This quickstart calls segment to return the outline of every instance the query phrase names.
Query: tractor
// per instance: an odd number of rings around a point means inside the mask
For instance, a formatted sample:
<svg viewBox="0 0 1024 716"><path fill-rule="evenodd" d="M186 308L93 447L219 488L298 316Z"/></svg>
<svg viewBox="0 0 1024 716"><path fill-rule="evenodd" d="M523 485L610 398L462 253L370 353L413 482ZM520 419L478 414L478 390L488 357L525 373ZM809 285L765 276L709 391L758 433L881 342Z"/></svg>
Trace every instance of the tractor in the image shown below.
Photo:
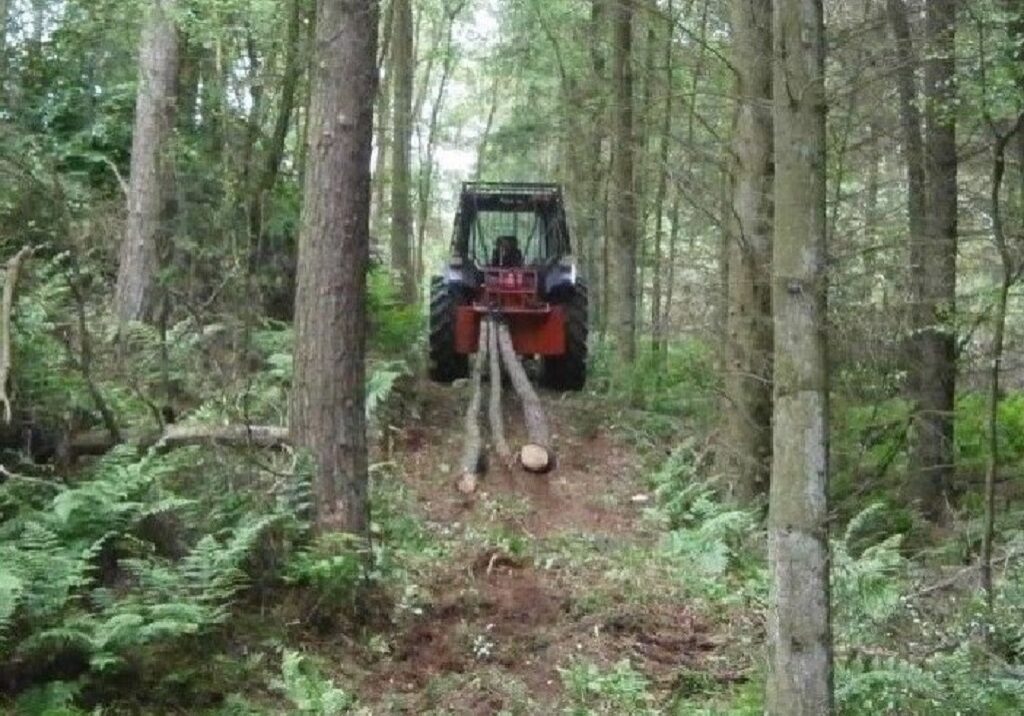
<svg viewBox="0 0 1024 716"><path fill-rule="evenodd" d="M558 390L582 390L586 380L588 321L588 293L573 260L562 192L558 184L464 182L456 214L450 255L441 272L431 280L429 353L431 379L445 384L469 375L469 356L477 351L481 320L487 316L507 323L515 351L519 356L540 358L540 380L544 386Z"/></svg>

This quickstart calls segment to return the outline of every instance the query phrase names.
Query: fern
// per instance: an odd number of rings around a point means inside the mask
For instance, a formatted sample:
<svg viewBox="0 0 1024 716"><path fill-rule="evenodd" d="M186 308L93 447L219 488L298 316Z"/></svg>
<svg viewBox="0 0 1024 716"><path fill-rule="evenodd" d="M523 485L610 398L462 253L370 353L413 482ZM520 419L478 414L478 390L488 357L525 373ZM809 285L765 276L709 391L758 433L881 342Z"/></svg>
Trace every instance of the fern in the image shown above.
<svg viewBox="0 0 1024 716"><path fill-rule="evenodd" d="M348 712L355 704L355 699L328 679L323 676L312 660L295 651L289 650L283 653L281 677L276 683L277 688L282 691L294 706L297 712L306 716L336 716Z"/></svg>

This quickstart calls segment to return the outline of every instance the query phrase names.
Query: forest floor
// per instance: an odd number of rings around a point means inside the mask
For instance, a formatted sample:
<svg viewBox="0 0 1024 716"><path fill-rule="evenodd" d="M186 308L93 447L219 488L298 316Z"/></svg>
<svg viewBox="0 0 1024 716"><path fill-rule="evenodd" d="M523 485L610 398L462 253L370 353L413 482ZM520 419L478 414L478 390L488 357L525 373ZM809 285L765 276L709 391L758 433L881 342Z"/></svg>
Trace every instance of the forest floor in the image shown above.
<svg viewBox="0 0 1024 716"><path fill-rule="evenodd" d="M687 598L679 567L651 557L660 532L645 515L653 500L644 467L666 456L651 456L615 428L616 415L585 396L541 395L549 412L558 466L550 475L538 476L493 461L476 494L466 497L454 488L467 388L417 384L400 426L391 426L391 457L386 471L427 533L429 555L402 597L386 629L362 645L362 656L352 660L350 641L330 659L339 681L355 689L359 703L375 713L541 714L585 706L601 713L638 713L667 708L671 695L722 690L745 680L752 666L750 643L762 629L738 613L710 613L706 606ZM505 408L510 444L519 444L523 423L514 396L506 397ZM325 642L316 650L329 655L333 647Z"/></svg>

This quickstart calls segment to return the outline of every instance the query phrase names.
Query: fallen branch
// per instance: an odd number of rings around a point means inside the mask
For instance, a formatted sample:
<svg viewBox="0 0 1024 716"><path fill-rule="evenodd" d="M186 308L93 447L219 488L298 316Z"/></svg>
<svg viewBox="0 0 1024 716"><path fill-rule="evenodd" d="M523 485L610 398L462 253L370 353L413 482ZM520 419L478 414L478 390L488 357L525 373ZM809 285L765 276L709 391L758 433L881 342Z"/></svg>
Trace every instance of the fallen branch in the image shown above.
<svg viewBox="0 0 1024 716"><path fill-rule="evenodd" d="M550 433L546 416L539 398L532 385L514 349L507 324L498 324L498 341L502 360L509 375L513 386L522 403L529 442L520 449L520 462L526 470L536 473L545 473L554 467L554 456L550 448Z"/></svg>
<svg viewBox="0 0 1024 716"><path fill-rule="evenodd" d="M488 350L490 365L490 385L489 420L492 439L496 452L506 463L512 459L512 452L505 435L502 407L502 397L501 393L502 381L498 343L498 329L497 324L492 318L487 322L490 327L489 332Z"/></svg>
<svg viewBox="0 0 1024 716"><path fill-rule="evenodd" d="M248 446L267 449L276 449L291 443L288 428L276 426L236 425L217 426L170 424L162 431L151 431L131 433L123 433L124 440L120 443L114 441L107 430L82 433L71 438L70 451L74 457L104 454L119 444L131 445L140 450L154 449L160 453L187 446L209 444L240 446Z"/></svg>
<svg viewBox="0 0 1024 716"><path fill-rule="evenodd" d="M479 418L481 410L481 388L483 367L487 359L489 324L481 321L478 351L473 365L471 377L472 394L465 418L465 440L460 474L457 484L459 491L468 494L475 491L479 478L483 471L483 459L482 442Z"/></svg>
<svg viewBox="0 0 1024 716"><path fill-rule="evenodd" d="M9 386L10 376L13 364L13 355L11 323L16 284L22 263L33 252L33 248L25 246L7 262L2 301L0 308L0 402L3 406L3 419L5 424L10 424L12 417L12 406L9 394Z"/></svg>

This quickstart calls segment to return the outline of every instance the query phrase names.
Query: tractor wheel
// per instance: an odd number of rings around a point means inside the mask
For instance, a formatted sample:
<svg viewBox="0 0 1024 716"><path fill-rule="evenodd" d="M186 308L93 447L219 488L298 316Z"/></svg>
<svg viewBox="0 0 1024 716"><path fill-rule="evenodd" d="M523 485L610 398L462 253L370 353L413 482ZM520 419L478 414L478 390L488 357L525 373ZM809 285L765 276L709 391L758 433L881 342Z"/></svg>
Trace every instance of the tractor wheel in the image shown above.
<svg viewBox="0 0 1024 716"><path fill-rule="evenodd" d="M455 345L456 308L464 302L457 288L446 284L440 277L433 277L431 284L429 327L429 376L433 381L447 383L469 376L469 363L468 356L456 353Z"/></svg>
<svg viewBox="0 0 1024 716"><path fill-rule="evenodd" d="M562 305L566 315L566 352L563 356L544 357L542 367L542 380L545 386L553 389L565 391L581 391L586 383L588 326L588 296L586 286L578 282L571 297Z"/></svg>

